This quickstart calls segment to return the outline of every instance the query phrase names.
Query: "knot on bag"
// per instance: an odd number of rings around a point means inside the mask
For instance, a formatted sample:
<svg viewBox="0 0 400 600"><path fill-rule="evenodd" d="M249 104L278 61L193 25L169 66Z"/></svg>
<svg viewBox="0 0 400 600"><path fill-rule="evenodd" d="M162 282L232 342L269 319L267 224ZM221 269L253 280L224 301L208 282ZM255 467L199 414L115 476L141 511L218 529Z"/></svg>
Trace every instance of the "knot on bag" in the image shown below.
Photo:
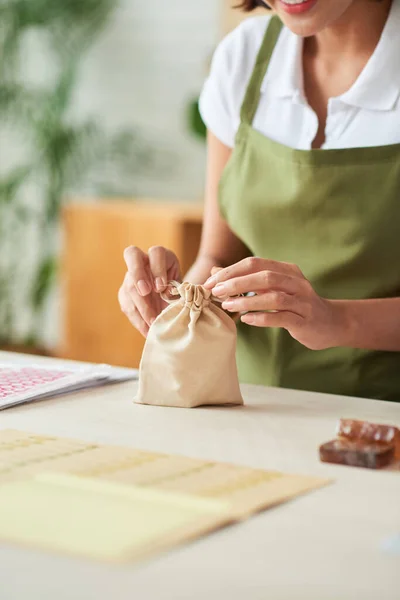
<svg viewBox="0 0 400 600"><path fill-rule="evenodd" d="M180 284L174 281L169 283L168 288L169 294L165 293L161 294L162 298L168 303L172 303L176 301L182 300L184 305L192 310L201 312L205 307L209 305L213 298L210 290L205 289L202 285L198 285L186 282Z"/></svg>

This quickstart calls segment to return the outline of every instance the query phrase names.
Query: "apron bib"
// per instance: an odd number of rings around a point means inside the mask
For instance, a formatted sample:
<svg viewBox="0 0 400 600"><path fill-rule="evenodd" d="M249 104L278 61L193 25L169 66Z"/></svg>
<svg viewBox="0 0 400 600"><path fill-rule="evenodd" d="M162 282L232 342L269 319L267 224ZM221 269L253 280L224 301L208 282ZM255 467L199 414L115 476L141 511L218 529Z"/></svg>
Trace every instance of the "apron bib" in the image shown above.
<svg viewBox="0 0 400 600"><path fill-rule="evenodd" d="M244 100L234 151L221 179L219 201L221 212L233 232L246 244L252 255L297 264L320 296L332 299L360 299L394 297L400 296L400 144L381 147L302 151L290 148L267 138L252 127L260 96L260 90L274 49L283 26L278 18L273 17L266 32ZM286 330L261 328L240 324L238 330L238 365L241 382L396 401L400 401L400 353L337 348L320 351L309 350L293 339Z"/></svg>

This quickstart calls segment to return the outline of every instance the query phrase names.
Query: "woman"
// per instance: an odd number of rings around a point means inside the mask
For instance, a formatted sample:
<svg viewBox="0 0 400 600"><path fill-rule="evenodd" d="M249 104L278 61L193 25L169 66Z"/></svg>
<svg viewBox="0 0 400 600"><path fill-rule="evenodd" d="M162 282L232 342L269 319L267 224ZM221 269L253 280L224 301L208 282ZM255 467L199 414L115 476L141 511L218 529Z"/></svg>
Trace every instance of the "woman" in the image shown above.
<svg viewBox="0 0 400 600"><path fill-rule="evenodd" d="M227 298L222 307L231 312L243 312L238 332L238 361L241 380L253 383L400 401L400 66L400 0L269 0L272 13L245 21L219 45L201 100L201 112L209 131L206 200L203 236L198 258L186 278L196 283L204 283L217 297ZM179 266L172 252L158 246L146 253L136 247L125 250L128 271L119 294L122 309L144 336L162 307L157 292L163 290L168 280L179 278ZM242 7L251 12L259 3L254 0L245 0Z"/></svg>

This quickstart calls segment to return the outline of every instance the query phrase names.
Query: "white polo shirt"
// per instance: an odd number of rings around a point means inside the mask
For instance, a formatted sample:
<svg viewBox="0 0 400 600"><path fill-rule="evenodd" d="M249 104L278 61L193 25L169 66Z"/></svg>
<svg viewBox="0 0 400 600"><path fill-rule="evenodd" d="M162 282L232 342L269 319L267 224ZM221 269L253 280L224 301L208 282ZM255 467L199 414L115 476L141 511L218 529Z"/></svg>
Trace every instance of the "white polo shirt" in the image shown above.
<svg viewBox="0 0 400 600"><path fill-rule="evenodd" d="M380 41L374 53L352 88L342 95L329 100L324 149L333 149L390 145L400 143L400 0L393 0L391 12ZM260 102L253 123L254 128L266 136L289 147L304 150L310 149L318 131L318 117L308 104L303 91L302 50L303 39L297 36L285 27L282 31L263 82ZM239 126L241 106L267 26L271 17L267 15L246 20L223 40L215 52L209 77L204 86L200 101L200 111L207 128L226 146L233 147L236 132Z"/></svg>

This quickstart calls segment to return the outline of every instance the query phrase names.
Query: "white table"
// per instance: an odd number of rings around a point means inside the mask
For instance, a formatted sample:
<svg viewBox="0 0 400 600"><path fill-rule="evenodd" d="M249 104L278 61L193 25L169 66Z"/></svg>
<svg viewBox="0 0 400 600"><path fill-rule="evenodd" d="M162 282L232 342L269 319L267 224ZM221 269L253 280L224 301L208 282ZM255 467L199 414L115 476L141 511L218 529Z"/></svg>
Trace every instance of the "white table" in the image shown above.
<svg viewBox="0 0 400 600"><path fill-rule="evenodd" d="M400 404L247 386L243 388L246 404L245 408L180 410L132 405L136 383L129 383L19 407L0 413L0 428L12 428L180 454L196 457L334 478L334 484L181 548L140 566L115 567L1 545L0 550L0 600L245 600L398 600L400 596L400 557L385 553L381 547L386 537L400 532L400 473L378 472L320 464L317 451L319 444L333 438L338 417L351 417L400 425ZM1 361L8 357L0 353Z"/></svg>

